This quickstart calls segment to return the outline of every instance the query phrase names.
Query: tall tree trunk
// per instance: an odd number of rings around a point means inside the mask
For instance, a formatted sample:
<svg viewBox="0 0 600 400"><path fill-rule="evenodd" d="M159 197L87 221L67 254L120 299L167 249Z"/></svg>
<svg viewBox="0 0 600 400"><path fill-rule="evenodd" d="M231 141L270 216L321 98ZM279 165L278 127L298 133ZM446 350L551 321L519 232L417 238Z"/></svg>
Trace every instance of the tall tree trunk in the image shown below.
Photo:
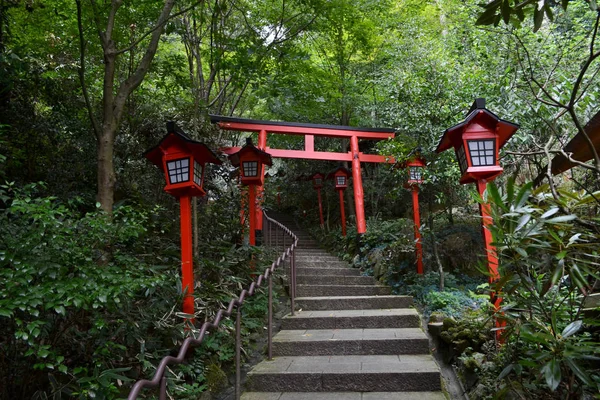
<svg viewBox="0 0 600 400"><path fill-rule="evenodd" d="M122 115L128 98L135 89L141 84L147 73L157 50L160 38L165 24L169 18L175 0L165 0L161 13L152 29L124 49L118 50L113 39L117 13L122 4L122 0L111 0L110 9L104 25L101 23L104 16L103 12L99 10L96 0L90 0L93 18L103 51L104 59L104 75L102 99L102 124L95 119L93 107L87 92L85 77L85 55L86 41L84 35L81 0L76 0L77 8L77 17L80 40L80 50L81 54L79 72L82 89L91 122L97 138L97 185L97 200L105 211L110 214L114 204L114 192L116 179L114 165L114 146ZM150 39L142 58L133 72L122 82L115 84L118 57L132 51L148 36Z"/></svg>

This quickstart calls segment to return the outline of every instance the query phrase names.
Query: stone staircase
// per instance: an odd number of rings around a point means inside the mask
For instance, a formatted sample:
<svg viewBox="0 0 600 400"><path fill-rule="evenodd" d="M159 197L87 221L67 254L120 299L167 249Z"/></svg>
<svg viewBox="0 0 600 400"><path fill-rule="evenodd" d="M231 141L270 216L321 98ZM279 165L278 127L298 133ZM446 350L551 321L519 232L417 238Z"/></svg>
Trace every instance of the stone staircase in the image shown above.
<svg viewBox="0 0 600 400"><path fill-rule="evenodd" d="M442 400L440 369L429 352L428 339L420 327L420 320L416 311L411 307L412 297L390 295L389 288L378 284L373 278L360 276L359 271L322 250L314 240L297 228L291 220L277 215L278 220L293 230L300 240L296 255L297 283L296 314L283 317L281 331L273 336L273 361L264 360L249 371L242 400L428 400Z"/></svg>

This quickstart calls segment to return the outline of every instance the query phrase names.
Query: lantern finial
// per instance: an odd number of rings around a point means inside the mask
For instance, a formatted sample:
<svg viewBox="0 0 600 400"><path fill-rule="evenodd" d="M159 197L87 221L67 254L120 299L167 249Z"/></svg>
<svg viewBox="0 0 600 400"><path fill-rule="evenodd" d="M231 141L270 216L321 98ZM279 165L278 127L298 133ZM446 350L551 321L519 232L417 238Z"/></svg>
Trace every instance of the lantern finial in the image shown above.
<svg viewBox="0 0 600 400"><path fill-rule="evenodd" d="M485 109L486 103L485 99L483 98L476 98L467 114L468 115L473 111L477 109Z"/></svg>

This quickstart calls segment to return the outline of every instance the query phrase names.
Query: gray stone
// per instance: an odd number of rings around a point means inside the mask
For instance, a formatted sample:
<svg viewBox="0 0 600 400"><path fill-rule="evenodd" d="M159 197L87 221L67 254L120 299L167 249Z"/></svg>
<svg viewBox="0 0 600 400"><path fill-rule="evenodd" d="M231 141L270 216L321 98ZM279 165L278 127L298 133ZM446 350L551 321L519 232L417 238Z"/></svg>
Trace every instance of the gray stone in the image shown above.
<svg viewBox="0 0 600 400"><path fill-rule="evenodd" d="M413 302L412 297L408 296L397 296L390 295L386 296L343 296L297 297L296 300L297 309L312 310L346 310L369 309L389 309L406 308L412 306Z"/></svg>
<svg viewBox="0 0 600 400"><path fill-rule="evenodd" d="M303 297L328 296L358 296L381 295L389 295L391 291L390 287L375 285L305 285L297 284L296 289L297 295Z"/></svg>
<svg viewBox="0 0 600 400"><path fill-rule="evenodd" d="M416 310L412 309L390 309L384 310L377 309L373 310L342 310L302 311L296 312L294 316L288 315L283 318L282 323L282 329L328 329L379 328L397 328L420 327L420 321Z"/></svg>
<svg viewBox="0 0 600 400"><path fill-rule="evenodd" d="M359 276L361 272L357 269L353 269L346 266L332 266L332 267L325 265L316 265L312 262L309 267L304 264L301 266L297 265L296 267L297 275L316 275L325 273L330 276L334 275L343 276Z"/></svg>

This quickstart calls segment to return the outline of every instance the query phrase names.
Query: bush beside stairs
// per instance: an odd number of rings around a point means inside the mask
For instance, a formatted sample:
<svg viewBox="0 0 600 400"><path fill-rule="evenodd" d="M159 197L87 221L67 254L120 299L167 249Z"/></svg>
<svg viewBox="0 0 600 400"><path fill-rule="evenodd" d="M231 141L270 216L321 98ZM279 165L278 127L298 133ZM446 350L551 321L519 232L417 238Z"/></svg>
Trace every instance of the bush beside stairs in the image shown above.
<svg viewBox="0 0 600 400"><path fill-rule="evenodd" d="M390 295L390 289L377 283L373 278L360 276L358 271L321 249L309 235L296 228L292 220L279 215L275 218L293 230L299 239L296 255L297 283L296 314L284 316L281 330L273 337L273 360L265 360L256 365L248 375L242 400L410 400L441 400L445 398L441 390L441 377L439 368L429 352L428 339L422 330L419 317L412 305L412 297Z"/></svg>

